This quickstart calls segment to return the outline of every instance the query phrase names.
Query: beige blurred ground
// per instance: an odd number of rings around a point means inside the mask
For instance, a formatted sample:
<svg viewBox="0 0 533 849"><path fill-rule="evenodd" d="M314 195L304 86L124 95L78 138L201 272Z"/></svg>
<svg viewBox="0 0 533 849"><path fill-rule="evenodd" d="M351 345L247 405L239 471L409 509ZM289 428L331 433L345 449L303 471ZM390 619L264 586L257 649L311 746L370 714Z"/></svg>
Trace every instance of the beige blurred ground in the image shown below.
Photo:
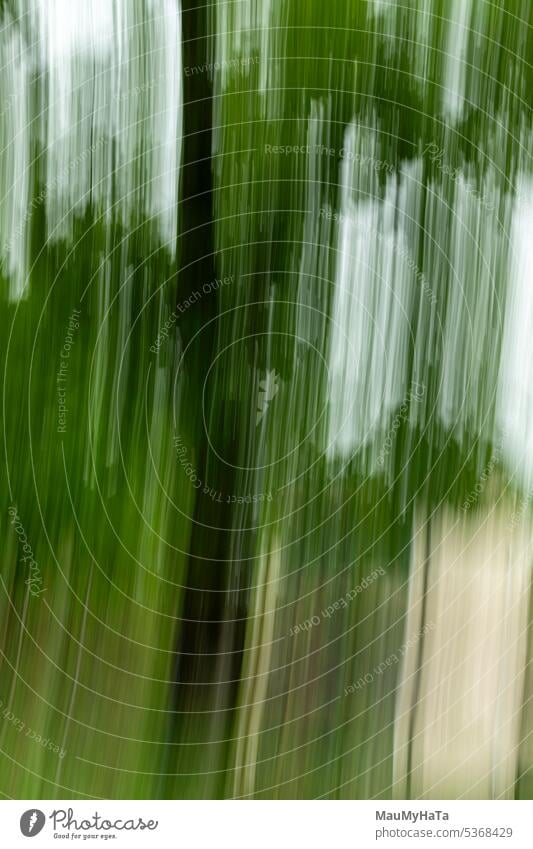
<svg viewBox="0 0 533 849"><path fill-rule="evenodd" d="M532 716L525 709L528 624L531 570L531 527L527 519L513 520L513 511L508 505L478 512L442 508L428 520L419 514L415 523L406 633L413 634L429 623L435 626L405 654L395 720L394 763L394 795L398 798L513 798L520 762L531 763L531 742L524 741Z"/></svg>

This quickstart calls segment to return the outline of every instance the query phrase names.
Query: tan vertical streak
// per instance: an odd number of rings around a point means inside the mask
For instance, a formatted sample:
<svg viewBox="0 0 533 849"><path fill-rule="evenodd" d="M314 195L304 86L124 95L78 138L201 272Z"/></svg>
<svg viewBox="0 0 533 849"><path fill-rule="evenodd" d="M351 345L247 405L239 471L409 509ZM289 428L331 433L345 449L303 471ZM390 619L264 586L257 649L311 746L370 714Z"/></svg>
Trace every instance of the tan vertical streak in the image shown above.
<svg viewBox="0 0 533 849"><path fill-rule="evenodd" d="M260 732L265 707L264 703L267 693L272 652L272 643L275 619L275 609L281 563L278 544L274 543L272 547L274 554L263 554L260 559L254 603L250 614L253 622L251 636L247 644L246 660L243 670L243 681L239 719L236 725L238 740L236 750L233 795L236 797L254 792L257 754L259 746Z"/></svg>

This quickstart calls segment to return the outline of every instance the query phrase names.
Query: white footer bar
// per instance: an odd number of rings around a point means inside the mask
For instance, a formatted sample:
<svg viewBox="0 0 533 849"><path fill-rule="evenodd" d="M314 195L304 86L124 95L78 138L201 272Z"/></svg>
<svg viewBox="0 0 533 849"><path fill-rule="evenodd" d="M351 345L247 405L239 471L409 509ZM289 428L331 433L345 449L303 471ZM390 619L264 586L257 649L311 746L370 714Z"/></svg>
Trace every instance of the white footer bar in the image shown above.
<svg viewBox="0 0 533 849"><path fill-rule="evenodd" d="M144 847L196 849L224 848L241 849L365 849L369 847L456 847L515 847L526 849L533 847L533 803L506 801L379 802L367 801L107 801L0 801L0 845L8 847L31 845L35 848L76 844L88 846Z"/></svg>

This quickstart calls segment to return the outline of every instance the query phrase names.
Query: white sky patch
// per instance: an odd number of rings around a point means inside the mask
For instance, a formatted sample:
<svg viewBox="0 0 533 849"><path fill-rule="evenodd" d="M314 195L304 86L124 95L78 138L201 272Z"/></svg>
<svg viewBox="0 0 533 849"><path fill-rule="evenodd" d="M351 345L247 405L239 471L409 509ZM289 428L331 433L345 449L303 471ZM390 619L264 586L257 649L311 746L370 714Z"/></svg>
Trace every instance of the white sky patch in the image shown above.
<svg viewBox="0 0 533 849"><path fill-rule="evenodd" d="M215 28L214 47L210 62L216 66L214 76L214 88L216 94L224 92L235 75L247 77L255 62L259 62L259 76L257 92L263 95L268 94L272 84L272 63L271 55L275 52L274 43L278 35L274 27L278 27L283 21L283 7L268 0L239 0L239 2L223 2L214 4L213 23Z"/></svg>
<svg viewBox="0 0 533 849"><path fill-rule="evenodd" d="M528 489L533 485L533 179L522 176L518 181L518 198L515 203L511 231L511 270L508 288L498 401L498 425L504 436L503 449L510 471L521 485Z"/></svg>
<svg viewBox="0 0 533 849"><path fill-rule="evenodd" d="M20 13L29 12L29 46L23 43L21 52L13 47L13 39L23 40L16 27L4 28L0 33L1 56L13 55L4 72L7 82L6 98L17 93L26 78L40 74L39 91L33 114L25 113L27 98L20 94L20 110L14 110L3 128L4 149L0 154L0 167L10 175L4 185L15 184L18 206L26 204L25 211L16 215L24 222L19 235L14 211L1 213L11 219L6 241L11 240L8 261L9 273L17 278L10 291L15 298L21 294L27 272L24 245L34 212L23 181L33 183L37 171L42 188L37 205L45 208L48 241L72 240L75 216L83 216L91 203L99 216L109 223L113 215L129 230L150 218L155 236L174 258L176 245L179 173L182 142L182 81L181 14L179 0L20 0ZM29 161L32 147L43 150L36 163Z"/></svg>
<svg viewBox="0 0 533 849"><path fill-rule="evenodd" d="M443 84L443 110L450 121L457 122L463 117L464 102L466 87L467 70L471 70L466 64L469 30L472 6L472 0L453 0L445 12L449 19L446 47L445 68Z"/></svg>
<svg viewBox="0 0 533 849"><path fill-rule="evenodd" d="M399 249L406 249L402 232L395 230L394 219L396 188L396 175L388 176L385 201L378 198L376 163L380 162L375 133L369 133L352 124L346 132L344 146L354 154L353 158L345 157L341 169L342 195L338 236L338 251L331 349L329 359L330 379L329 451L346 457L385 431L392 410L403 402L407 389L407 362L410 302L412 295L413 275L400 256Z"/></svg>
<svg viewBox="0 0 533 849"><path fill-rule="evenodd" d="M92 56L96 53L103 53L112 49L113 22L113 3L108 0L47 0L30 0L29 4L33 23L40 35L39 48L42 68L50 68L56 64L60 65L83 53Z"/></svg>
<svg viewBox="0 0 533 849"><path fill-rule="evenodd" d="M3 187L0 197L0 260L3 272L10 276L9 296L13 300L23 297L25 290L25 279L24 270L27 264L28 249L27 226L29 195L29 176L30 136L28 123L30 68L24 54L25 44L17 26L7 17L4 21L4 27L0 35L0 63L2 70L0 77L0 175Z"/></svg>

